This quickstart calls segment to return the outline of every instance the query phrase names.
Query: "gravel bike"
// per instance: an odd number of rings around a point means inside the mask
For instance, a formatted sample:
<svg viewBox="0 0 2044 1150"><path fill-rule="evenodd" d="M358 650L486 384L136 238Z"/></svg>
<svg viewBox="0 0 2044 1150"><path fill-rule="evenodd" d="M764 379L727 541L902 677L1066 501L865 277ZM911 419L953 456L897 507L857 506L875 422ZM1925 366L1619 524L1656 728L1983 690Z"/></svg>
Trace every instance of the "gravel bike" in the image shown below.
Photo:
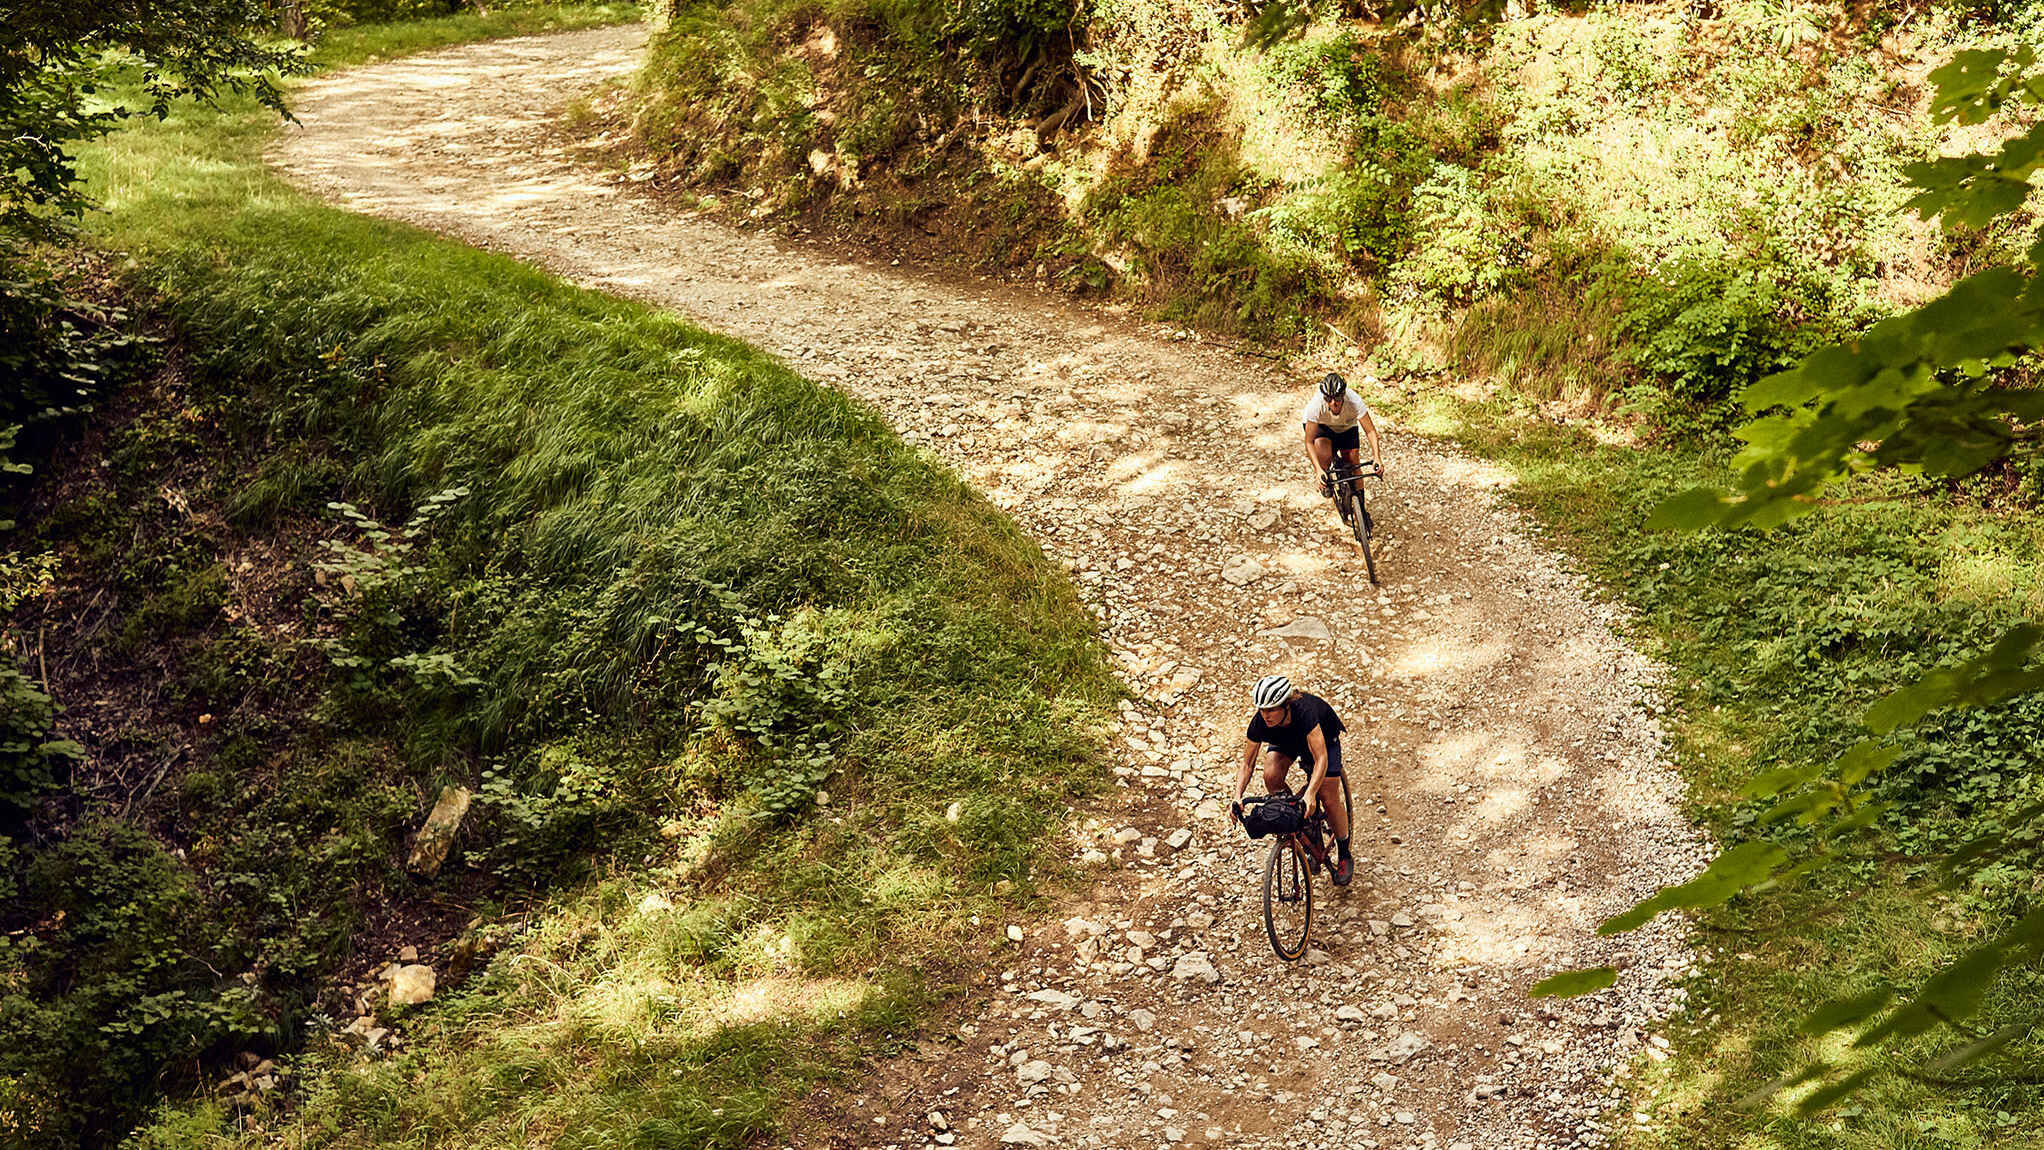
<svg viewBox="0 0 2044 1150"><path fill-rule="evenodd" d="M1351 528L1362 552L1370 581L1374 584L1379 583L1370 541L1373 520L1366 509L1362 481L1372 477L1382 480L1382 471L1375 463L1351 464L1337 451L1326 478L1333 490L1337 510L1343 522Z"/></svg>
<svg viewBox="0 0 2044 1150"><path fill-rule="evenodd" d="M1295 962L1306 955L1313 916L1312 877L1320 871L1328 858L1328 832L1325 809L1308 819L1305 828L1276 836L1267 855L1264 871L1263 894L1264 916L1267 934L1276 956L1286 962ZM1342 801L1353 834L1352 802L1345 774L1340 777ZM1302 798L1306 783L1288 794Z"/></svg>

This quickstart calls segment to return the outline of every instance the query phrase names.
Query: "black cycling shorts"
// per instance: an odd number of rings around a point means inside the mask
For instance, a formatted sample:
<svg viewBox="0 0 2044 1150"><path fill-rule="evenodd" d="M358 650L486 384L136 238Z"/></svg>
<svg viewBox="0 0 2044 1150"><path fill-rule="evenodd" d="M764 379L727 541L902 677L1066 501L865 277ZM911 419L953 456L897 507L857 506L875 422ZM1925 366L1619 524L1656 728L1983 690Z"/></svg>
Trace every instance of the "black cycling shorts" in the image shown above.
<svg viewBox="0 0 2044 1150"><path fill-rule="evenodd" d="M1328 762L1327 779L1333 779L1342 777L1342 759L1340 738L1327 740ZM1292 756L1292 764L1302 764L1310 772L1313 765L1309 752L1304 755ZM1288 754L1287 750L1265 743L1265 750L1284 755Z"/></svg>
<svg viewBox="0 0 2044 1150"><path fill-rule="evenodd" d="M1318 439L1324 438L1330 440L1336 450L1350 451L1359 449L1360 439L1360 425L1341 431L1336 431L1323 424L1313 423L1313 438Z"/></svg>

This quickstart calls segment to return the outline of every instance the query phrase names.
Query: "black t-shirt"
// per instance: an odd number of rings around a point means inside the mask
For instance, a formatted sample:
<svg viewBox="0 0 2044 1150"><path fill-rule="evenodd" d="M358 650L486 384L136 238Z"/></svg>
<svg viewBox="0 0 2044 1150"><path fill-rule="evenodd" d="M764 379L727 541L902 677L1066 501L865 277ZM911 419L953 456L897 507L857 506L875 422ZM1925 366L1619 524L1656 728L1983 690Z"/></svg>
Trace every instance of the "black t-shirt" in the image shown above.
<svg viewBox="0 0 2044 1150"><path fill-rule="evenodd" d="M1320 728L1326 741L1331 743L1337 740L1345 728L1341 720L1330 705L1320 698L1309 693L1301 692L1289 704L1291 711L1290 721L1282 726L1273 727L1266 724L1260 713L1252 715L1246 734L1246 739L1265 744L1304 763L1313 763L1313 758L1308 739L1313 729Z"/></svg>

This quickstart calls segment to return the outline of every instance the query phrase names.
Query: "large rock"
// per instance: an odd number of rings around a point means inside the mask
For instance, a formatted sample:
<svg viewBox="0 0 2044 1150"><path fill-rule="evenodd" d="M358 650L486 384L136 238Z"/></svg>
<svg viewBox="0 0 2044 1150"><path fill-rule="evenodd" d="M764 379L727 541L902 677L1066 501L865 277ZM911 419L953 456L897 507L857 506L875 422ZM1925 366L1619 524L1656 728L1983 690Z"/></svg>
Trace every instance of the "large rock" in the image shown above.
<svg viewBox="0 0 2044 1150"><path fill-rule="evenodd" d="M1179 956L1171 970L1171 976L1181 981L1198 981L1212 984L1221 981L1220 975L1205 952L1194 951Z"/></svg>
<svg viewBox="0 0 2044 1150"><path fill-rule="evenodd" d="M1039 1059L1025 1062L1015 1070L1018 1082L1024 1085L1039 1083L1052 1076L1053 1068L1049 1062Z"/></svg>
<svg viewBox="0 0 2044 1150"><path fill-rule="evenodd" d="M1258 560L1249 556L1238 556L1224 565L1220 573L1223 580L1235 586L1245 586L1265 576L1266 570Z"/></svg>
<svg viewBox="0 0 2044 1150"><path fill-rule="evenodd" d="M415 1005L429 1001L434 995L437 983L436 974L431 967L419 964L401 965L391 974L387 1000L394 1005Z"/></svg>
<svg viewBox="0 0 2044 1150"><path fill-rule="evenodd" d="M1081 1001L1080 997L1055 989L1048 988L1035 991L1027 995L1027 999L1040 1003L1058 1010L1070 1010L1078 1006Z"/></svg>
<svg viewBox="0 0 2044 1150"><path fill-rule="evenodd" d="M1261 632L1265 636L1279 639L1289 643L1334 643L1334 635L1324 620L1313 616L1302 616L1283 626Z"/></svg>
<svg viewBox="0 0 2044 1150"><path fill-rule="evenodd" d="M1430 1046L1431 1042L1425 1035L1412 1031L1403 1033L1386 1045L1371 1053L1370 1058L1376 1061L1400 1064L1409 1060Z"/></svg>
<svg viewBox="0 0 2044 1150"><path fill-rule="evenodd" d="M1000 1141L1005 1145L1044 1146L1050 1144L1050 1137L1032 1129L1018 1120L1002 1134Z"/></svg>
<svg viewBox="0 0 2044 1150"><path fill-rule="evenodd" d="M466 787L450 784L443 788L425 823L417 834L407 864L411 871L429 877L436 874L444 862L472 800L472 794Z"/></svg>

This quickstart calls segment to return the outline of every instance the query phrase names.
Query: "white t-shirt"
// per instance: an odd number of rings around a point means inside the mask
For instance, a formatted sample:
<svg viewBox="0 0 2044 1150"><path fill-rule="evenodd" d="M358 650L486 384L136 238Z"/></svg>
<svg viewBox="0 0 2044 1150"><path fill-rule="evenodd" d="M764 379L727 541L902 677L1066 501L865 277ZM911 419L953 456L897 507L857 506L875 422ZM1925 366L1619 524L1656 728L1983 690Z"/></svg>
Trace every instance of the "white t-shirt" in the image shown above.
<svg viewBox="0 0 2044 1150"><path fill-rule="evenodd" d="M1302 423L1318 423L1334 431L1346 431L1356 427L1361 419L1369 415L1368 409L1352 391L1344 392L1342 407L1339 413L1330 410L1326 399L1316 388L1301 414Z"/></svg>

